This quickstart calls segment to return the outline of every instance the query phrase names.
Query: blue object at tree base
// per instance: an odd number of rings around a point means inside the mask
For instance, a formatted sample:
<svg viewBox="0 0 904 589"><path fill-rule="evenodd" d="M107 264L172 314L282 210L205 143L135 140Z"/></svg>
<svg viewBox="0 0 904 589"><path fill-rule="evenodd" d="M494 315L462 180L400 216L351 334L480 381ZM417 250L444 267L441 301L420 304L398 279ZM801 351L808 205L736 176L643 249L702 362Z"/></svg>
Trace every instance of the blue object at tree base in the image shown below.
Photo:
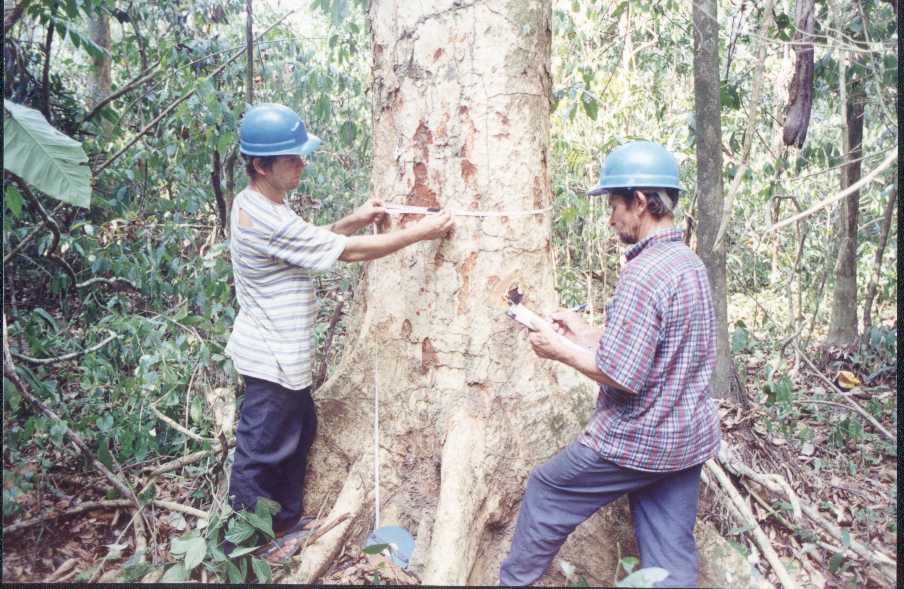
<svg viewBox="0 0 904 589"><path fill-rule="evenodd" d="M407 570L415 545L414 537L404 528L397 526L383 526L374 531L368 536L365 547L381 544L388 544L391 560L402 569Z"/></svg>

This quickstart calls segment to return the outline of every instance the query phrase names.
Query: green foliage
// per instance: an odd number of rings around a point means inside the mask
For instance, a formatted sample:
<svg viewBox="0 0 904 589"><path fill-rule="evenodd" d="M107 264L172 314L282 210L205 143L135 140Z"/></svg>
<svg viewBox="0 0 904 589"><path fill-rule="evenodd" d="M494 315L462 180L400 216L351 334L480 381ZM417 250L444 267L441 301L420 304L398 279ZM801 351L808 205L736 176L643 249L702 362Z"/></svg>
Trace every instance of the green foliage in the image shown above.
<svg viewBox="0 0 904 589"><path fill-rule="evenodd" d="M64 202L87 208L90 204L91 192L91 171L87 164L88 159L80 143L68 137L50 125L40 112L4 99L4 108L10 115L4 119L4 169L17 175L46 194Z"/></svg>
<svg viewBox="0 0 904 589"><path fill-rule="evenodd" d="M171 539L169 552L177 562L169 567L161 580L169 582L186 582L199 575L200 567L205 569L214 582L243 583L249 582L249 573L253 573L257 583L272 583L272 569L268 562L253 555L259 548L275 537L272 528L272 516L281 509L276 502L260 497L253 512L237 512L226 506L222 512L212 517L207 527L203 530L197 529ZM236 545L229 555L224 552L223 544L226 540Z"/></svg>

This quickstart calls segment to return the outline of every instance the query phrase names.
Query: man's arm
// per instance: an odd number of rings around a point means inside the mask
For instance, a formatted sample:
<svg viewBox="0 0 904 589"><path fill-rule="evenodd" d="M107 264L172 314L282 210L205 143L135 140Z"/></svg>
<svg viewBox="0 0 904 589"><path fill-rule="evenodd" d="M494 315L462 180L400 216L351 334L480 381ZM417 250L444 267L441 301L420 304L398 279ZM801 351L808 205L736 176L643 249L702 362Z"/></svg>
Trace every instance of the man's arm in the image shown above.
<svg viewBox="0 0 904 589"><path fill-rule="evenodd" d="M444 237L452 227L452 217L447 211L439 214L425 217L418 222L396 231L374 235L352 236L347 239L345 248L338 258L343 261L352 262L370 260L379 258L388 255L405 247L419 241Z"/></svg>
<svg viewBox="0 0 904 589"><path fill-rule="evenodd" d="M596 347L603 333L603 329L595 327L589 324L576 312L569 310L560 310L551 314L550 317L554 331L568 338L583 347L592 348Z"/></svg>
<svg viewBox="0 0 904 589"><path fill-rule="evenodd" d="M635 391L629 389L614 380L598 368L595 361L595 352L589 349L582 351L571 347L560 341L558 336L550 324L544 322L539 325L535 325L536 331L531 332L529 338L535 353L540 357L555 360L572 367L597 382L635 395Z"/></svg>
<svg viewBox="0 0 904 589"><path fill-rule="evenodd" d="M368 199L364 204L348 215L337 221L327 227L332 232L348 236L352 235L362 228L372 223L377 223L383 220L385 216L382 199Z"/></svg>

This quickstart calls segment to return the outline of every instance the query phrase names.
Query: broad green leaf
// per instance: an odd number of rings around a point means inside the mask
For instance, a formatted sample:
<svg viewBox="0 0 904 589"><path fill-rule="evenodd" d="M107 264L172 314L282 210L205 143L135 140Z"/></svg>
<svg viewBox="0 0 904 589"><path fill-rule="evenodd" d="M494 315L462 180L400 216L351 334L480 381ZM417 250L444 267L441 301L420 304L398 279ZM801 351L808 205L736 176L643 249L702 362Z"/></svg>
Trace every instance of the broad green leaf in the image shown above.
<svg viewBox="0 0 904 589"><path fill-rule="evenodd" d="M254 532L255 528L243 521L237 521L233 527L225 535L225 539L235 544L239 544L250 537Z"/></svg>
<svg viewBox="0 0 904 589"><path fill-rule="evenodd" d="M59 332L59 327L55 319L44 309L39 307L34 309L33 308L33 313L44 320L55 332Z"/></svg>
<svg viewBox="0 0 904 589"><path fill-rule="evenodd" d="M51 126L40 112L4 99L4 107L11 114L4 122L4 168L17 175L39 190L56 199L85 208L89 207L91 195L91 171L87 164L88 159L80 143Z"/></svg>
<svg viewBox="0 0 904 589"><path fill-rule="evenodd" d="M258 497L255 507L255 514L261 517L269 516L271 517L280 511L281 507L279 503L271 499L264 497Z"/></svg>
<svg viewBox="0 0 904 589"><path fill-rule="evenodd" d="M630 574L616 584L617 587L651 587L660 581L670 576L667 570L657 567L650 567L640 569Z"/></svg>
<svg viewBox="0 0 904 589"><path fill-rule="evenodd" d="M262 559L252 557L252 568L257 578L258 582L267 584L271 582L271 574L272 576L271 568L268 562Z"/></svg>
<svg viewBox="0 0 904 589"><path fill-rule="evenodd" d="M100 462L109 469L113 470L113 458L108 446L108 439L104 436L100 441L97 455Z"/></svg>
<svg viewBox="0 0 904 589"><path fill-rule="evenodd" d="M639 563L639 558L632 556L628 556L623 558L620 562L626 573L631 573L636 567Z"/></svg>
<svg viewBox="0 0 904 589"><path fill-rule="evenodd" d="M186 553L189 549L191 540L195 539L194 531L188 534L180 538L172 538L170 545L170 552L174 555L181 555Z"/></svg>
<svg viewBox="0 0 904 589"><path fill-rule="evenodd" d="M585 112L594 122L597 118L598 112L598 104L597 100L588 94L582 94L581 103Z"/></svg>
<svg viewBox="0 0 904 589"><path fill-rule="evenodd" d="M246 521L252 525L255 528L265 533L269 538L275 538L275 534L272 528L271 518L268 516L263 517L255 513L247 513L245 515Z"/></svg>
<svg viewBox="0 0 904 589"><path fill-rule="evenodd" d="M241 569L231 560L226 562L226 570L228 579L230 583L240 584L245 582L245 576Z"/></svg>
<svg viewBox="0 0 904 589"><path fill-rule="evenodd" d="M731 350L734 355L746 349L749 344L749 332L743 327L739 327L733 331L731 339Z"/></svg>
<svg viewBox="0 0 904 589"><path fill-rule="evenodd" d="M4 202L6 206L12 214L13 218L18 218L21 214L23 202L21 194L17 188L12 185L8 185L5 190L4 195Z"/></svg>
<svg viewBox="0 0 904 589"><path fill-rule="evenodd" d="M379 554L384 550L389 548L391 546L388 544L373 544L362 549L362 553L374 555Z"/></svg>
<svg viewBox="0 0 904 589"><path fill-rule="evenodd" d="M720 87L720 99L722 107L727 109L736 110L740 108L740 97L737 86L723 80Z"/></svg>
<svg viewBox="0 0 904 589"><path fill-rule="evenodd" d="M184 582L188 580L188 573L183 566L182 563L178 563L169 568L160 580L163 583L173 583Z"/></svg>
<svg viewBox="0 0 904 589"><path fill-rule="evenodd" d="M187 549L185 555L184 565L187 571L193 570L196 566L202 562L207 552L207 545L205 539L201 538L192 538L187 543Z"/></svg>
<svg viewBox="0 0 904 589"><path fill-rule="evenodd" d="M235 559L258 550L261 546L251 546L247 547L240 547L236 548L229 554L229 558Z"/></svg>

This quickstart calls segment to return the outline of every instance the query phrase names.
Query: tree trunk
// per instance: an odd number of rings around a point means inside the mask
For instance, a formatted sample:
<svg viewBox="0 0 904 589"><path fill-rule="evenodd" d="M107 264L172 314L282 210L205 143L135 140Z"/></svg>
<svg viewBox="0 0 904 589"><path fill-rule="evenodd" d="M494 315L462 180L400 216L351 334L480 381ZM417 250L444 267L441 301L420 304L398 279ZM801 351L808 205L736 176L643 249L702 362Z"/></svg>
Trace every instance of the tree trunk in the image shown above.
<svg viewBox="0 0 904 589"><path fill-rule="evenodd" d="M857 235L859 220L859 190L848 195L838 208L835 236L839 245L834 272L835 276L829 331L824 344L843 346L855 343L858 336L857 297ZM842 76L843 83L847 84L846 92L847 98L844 102L846 126L843 133L844 157L848 163L842 168L841 189L846 189L861 178L861 166L865 95L862 80L854 76Z"/></svg>
<svg viewBox="0 0 904 589"><path fill-rule="evenodd" d="M111 61L109 52L111 47L111 34L109 16L106 12L101 12L90 19L89 25L91 38L104 52L102 57L96 57L92 59L94 67L89 84L89 94L90 106L93 106L111 93Z"/></svg>
<svg viewBox="0 0 904 589"><path fill-rule="evenodd" d="M706 267L711 285L716 318L717 338L717 359L711 383L714 396L724 398L732 396L733 370L728 342L727 311L726 250L724 240L713 249L723 210L723 195L719 81L717 4L715 0L695 0L693 5L694 37L694 75L697 167L697 252Z"/></svg>
<svg viewBox="0 0 904 589"><path fill-rule="evenodd" d="M555 307L550 215L506 217L457 217L452 237L438 242L421 243L368 265L361 281L351 323L358 331L335 374L315 394L320 424L307 479L307 512L331 504L330 521L346 512L353 516L309 546L292 582L316 581L345 542L361 545L374 526L374 394L379 392L379 525L401 525L417 538L411 566L425 584L494 584L507 550L529 470L575 438L592 413L597 387L574 372L535 358L521 328L503 314L502 295L514 284L526 291L526 304L539 310ZM372 193L390 202L489 211L543 209L552 201L547 166L550 95L550 2L461 4L438 0L417 3L389 0L371 3L374 149ZM637 554L625 501L594 515L571 536L560 556L580 565L593 584L610 584L617 562L617 541L622 554ZM601 537L611 544L607 550L598 549Z"/></svg>
<svg viewBox="0 0 904 589"><path fill-rule="evenodd" d="M252 0L246 0L246 94L245 99L248 104L254 104L254 57L253 34L253 11Z"/></svg>
<svg viewBox="0 0 904 589"><path fill-rule="evenodd" d="M111 77L111 61L110 52L112 44L109 15L102 11L90 19L89 27L92 40L105 51L100 58L93 58L94 67L89 82L89 111L93 108L111 93L112 84ZM105 135L109 135L113 124L104 118L101 126Z"/></svg>

